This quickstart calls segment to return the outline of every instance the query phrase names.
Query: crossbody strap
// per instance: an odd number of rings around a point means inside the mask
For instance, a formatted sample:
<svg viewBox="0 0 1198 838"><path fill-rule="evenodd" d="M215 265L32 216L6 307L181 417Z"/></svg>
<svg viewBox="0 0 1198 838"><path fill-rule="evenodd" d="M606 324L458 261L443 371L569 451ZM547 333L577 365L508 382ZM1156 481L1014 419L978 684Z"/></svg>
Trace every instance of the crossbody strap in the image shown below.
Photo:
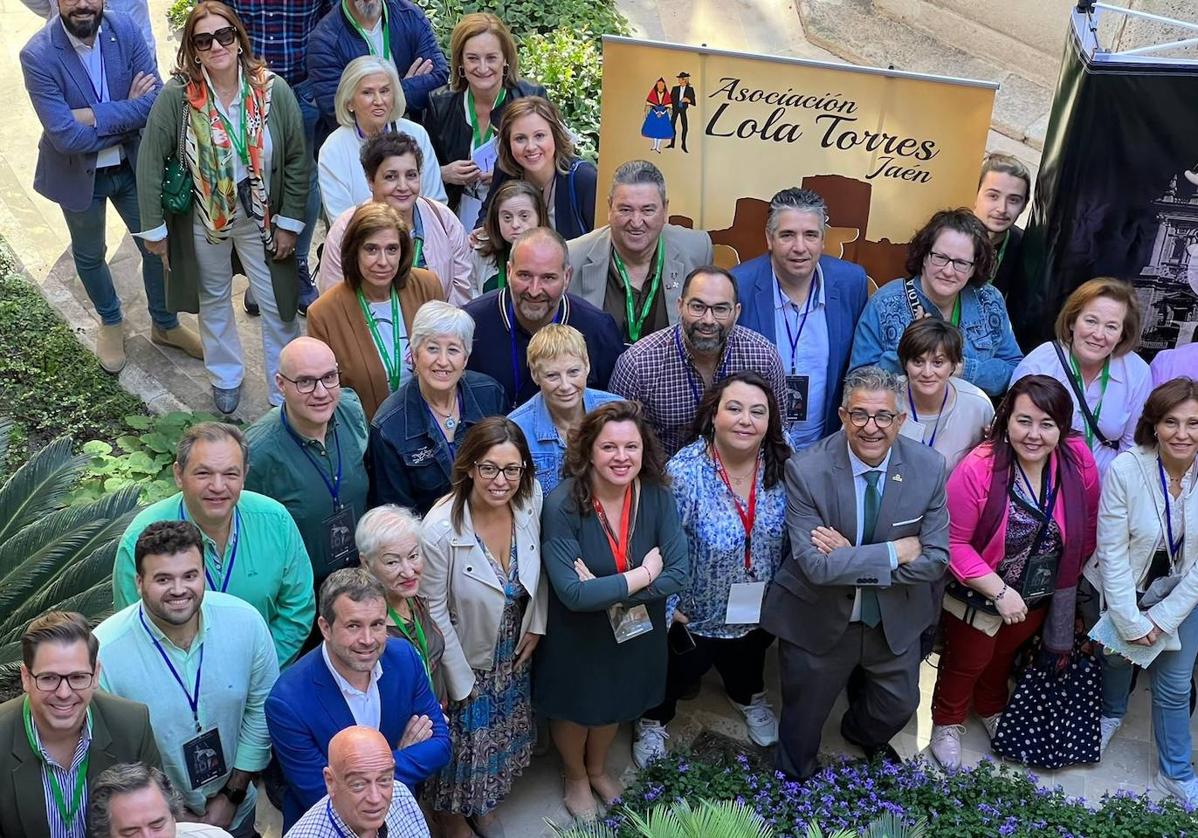
<svg viewBox="0 0 1198 838"><path fill-rule="evenodd" d="M1067 360L1058 342L1053 339L1052 344L1065 376L1075 397L1086 424L1093 436L1100 444L1113 450L1118 450L1118 443L1105 437L1099 428L1097 421L1088 405L1087 401L1078 381L1073 375Z"/></svg>
<svg viewBox="0 0 1198 838"><path fill-rule="evenodd" d="M928 313L918 298L917 294L914 287L914 279L907 279L904 283L904 287L907 303L914 322L928 317Z"/></svg>

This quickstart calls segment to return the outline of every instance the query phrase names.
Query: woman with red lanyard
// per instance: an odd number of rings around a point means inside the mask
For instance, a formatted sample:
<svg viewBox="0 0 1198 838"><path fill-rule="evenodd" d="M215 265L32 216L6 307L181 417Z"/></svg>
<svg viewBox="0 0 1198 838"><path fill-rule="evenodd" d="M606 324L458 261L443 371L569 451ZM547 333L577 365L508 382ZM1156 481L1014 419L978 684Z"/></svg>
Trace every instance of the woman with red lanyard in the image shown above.
<svg viewBox="0 0 1198 838"><path fill-rule="evenodd" d="M634 720L665 699L667 660L666 597L683 590L689 573L686 540L665 471L662 451L636 402L614 401L589 412L571 438L564 464L565 479L546 497L542 519L542 559L550 586L546 631L534 661L533 698L535 709L546 717L565 768L565 806L579 820L593 819L597 812L592 790L608 805L624 791L607 770L606 757L621 722Z"/></svg>
<svg viewBox="0 0 1198 838"><path fill-rule="evenodd" d="M763 592L784 555L786 498L782 470L792 451L784 435L777 401L768 383L758 373L745 370L718 381L704 394L694 423L698 439L680 450L666 465L687 540L692 572L690 585L684 592L670 632L670 656L665 702L646 713L639 723L633 757L642 765L665 752L666 724L673 719L677 702L713 665L720 673L730 702L745 718L750 739L764 748L778 741L778 721L766 699L763 674L765 654L774 638L758 625Z"/></svg>

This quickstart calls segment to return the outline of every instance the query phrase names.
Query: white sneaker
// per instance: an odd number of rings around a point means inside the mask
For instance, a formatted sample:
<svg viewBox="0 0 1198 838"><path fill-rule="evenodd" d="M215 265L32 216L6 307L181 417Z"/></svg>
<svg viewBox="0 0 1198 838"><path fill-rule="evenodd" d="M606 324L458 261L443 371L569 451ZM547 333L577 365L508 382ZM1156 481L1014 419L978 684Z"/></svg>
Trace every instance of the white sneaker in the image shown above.
<svg viewBox="0 0 1198 838"><path fill-rule="evenodd" d="M990 739L993 741L1003 714L1000 712L980 719Z"/></svg>
<svg viewBox="0 0 1198 838"><path fill-rule="evenodd" d="M647 719L639 719L636 724L632 746L633 760L637 767L643 769L651 762L666 755L667 751L666 740L669 736L665 728L661 723Z"/></svg>
<svg viewBox="0 0 1198 838"><path fill-rule="evenodd" d="M960 768L961 764L961 753L960 736L965 730L965 726L960 724L950 725L933 725L930 742L930 751L940 765L946 769L953 770Z"/></svg>
<svg viewBox="0 0 1198 838"><path fill-rule="evenodd" d="M1122 718L1100 717L1100 755L1104 754L1113 736L1122 724Z"/></svg>
<svg viewBox="0 0 1198 838"><path fill-rule="evenodd" d="M742 705L729 698L729 703L742 714L745 720L750 740L759 746L766 747L777 744L779 732L778 720L766 698L765 691L752 695L751 702L747 705Z"/></svg>
<svg viewBox="0 0 1198 838"><path fill-rule="evenodd" d="M1198 806L1198 778L1192 778L1188 780L1177 780L1158 773L1154 784L1157 790L1166 795L1174 797L1179 801L1192 807Z"/></svg>

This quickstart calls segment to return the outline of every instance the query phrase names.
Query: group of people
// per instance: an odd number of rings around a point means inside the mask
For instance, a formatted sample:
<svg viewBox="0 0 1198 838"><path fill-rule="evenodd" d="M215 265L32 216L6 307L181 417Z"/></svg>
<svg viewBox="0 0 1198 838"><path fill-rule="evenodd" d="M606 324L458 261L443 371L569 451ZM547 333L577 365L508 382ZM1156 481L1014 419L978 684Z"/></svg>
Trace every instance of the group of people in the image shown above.
<svg viewBox="0 0 1198 838"><path fill-rule="evenodd" d="M0 706L0 735L12 731L0 797L0 835L123 836L126 823L192 821L251 837L258 785L276 798L289 836L501 835L496 812L546 736L561 756L565 808L585 822L623 791L607 762L619 725L634 724L633 759L641 767L664 754L677 707L713 666L753 742L776 748L778 770L799 781L814 775L824 725L847 684L843 738L868 756L900 759L889 743L919 705L919 665L938 626L944 641L933 703L932 757L952 770L970 709L998 737L1016 659L1030 642L1057 664L1074 653L1078 617L1148 651L1161 790L1198 804L1188 720L1189 679L1198 649L1198 543L1184 536L1198 509L1198 346L1139 358L1140 302L1127 282L1097 277L1072 292L1049 341L1024 355L1012 332L1004 295L1021 263L1018 218L1032 187L1026 167L1004 154L986 158L973 207L936 212L912 237L905 275L874 290L862 267L824 253L829 214L825 198L807 188L784 188L770 200L763 254L728 270L714 266L710 236L669 223L666 179L652 162L623 162L608 188L606 224L595 228L596 178L542 87L520 77L514 40L498 17L469 13L455 26L446 62L421 11L405 0L198 3L183 28L175 77L162 86L147 42L131 19L92 0L57 0L59 12L21 53L30 92L46 130L37 188L63 205L81 278L103 321L97 352L108 370L121 367L120 307L103 261L102 213L109 197L139 237L155 339L205 358L219 409L235 411L243 372L229 291L236 254L261 314L273 408L246 429L210 422L189 428L176 449L177 494L141 510L122 537L113 567L113 615L92 630L79 615L54 611L33 621L22 641L24 696ZM1134 671L1127 656L1102 650L1101 746L1119 729ZM321 214L331 223L313 289L305 241ZM782 712L768 702L764 660L777 638ZM198 338L171 318L198 309Z"/></svg>

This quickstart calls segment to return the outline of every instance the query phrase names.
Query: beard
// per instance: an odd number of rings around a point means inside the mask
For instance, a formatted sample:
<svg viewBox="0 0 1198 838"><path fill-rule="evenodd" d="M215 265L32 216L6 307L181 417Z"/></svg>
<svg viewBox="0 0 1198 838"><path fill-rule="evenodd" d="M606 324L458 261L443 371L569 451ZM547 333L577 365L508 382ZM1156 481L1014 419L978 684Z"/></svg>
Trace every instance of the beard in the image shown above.
<svg viewBox="0 0 1198 838"><path fill-rule="evenodd" d="M90 19L77 19L77 13L72 13L61 18L64 26L71 35L80 40L87 40L95 35L102 21L102 11L90 12Z"/></svg>
<svg viewBox="0 0 1198 838"><path fill-rule="evenodd" d="M353 5L358 14L365 18L372 19L376 19L381 15L382 7L382 0L353 0Z"/></svg>
<svg viewBox="0 0 1198 838"><path fill-rule="evenodd" d="M722 350L726 342L731 327L716 325L714 332L704 333L699 331L701 325L697 322L686 326L685 331L688 341L696 351L706 354L711 354Z"/></svg>

